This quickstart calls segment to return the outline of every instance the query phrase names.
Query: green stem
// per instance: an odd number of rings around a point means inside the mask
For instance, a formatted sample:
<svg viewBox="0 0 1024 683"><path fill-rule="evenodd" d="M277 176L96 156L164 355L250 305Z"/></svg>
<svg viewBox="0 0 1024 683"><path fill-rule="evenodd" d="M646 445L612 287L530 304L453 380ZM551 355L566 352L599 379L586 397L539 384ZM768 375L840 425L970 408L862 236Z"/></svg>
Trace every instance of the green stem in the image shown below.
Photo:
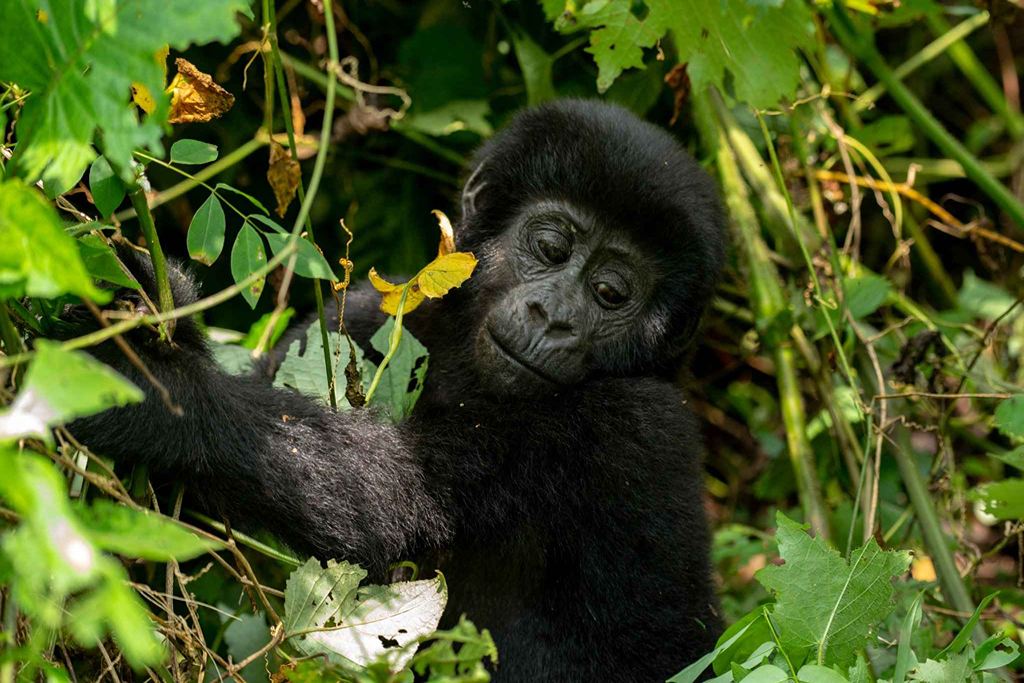
<svg viewBox="0 0 1024 683"><path fill-rule="evenodd" d="M267 141L257 137L250 140L236 149L194 174L188 175L186 180L182 181L168 189L157 193L148 204L150 211L182 195L244 159L267 144ZM137 211L133 208L116 213L113 217L116 221L124 221L137 216Z"/></svg>
<svg viewBox="0 0 1024 683"><path fill-rule="evenodd" d="M898 444L892 451L895 458L906 490L922 533L928 551L934 564L946 602L958 611L969 615L974 612L975 606L961 578L942 527L925 480L916 466L911 455L909 439L905 431L901 431ZM979 623L972 632L972 639L979 644L987 638L983 629Z"/></svg>
<svg viewBox="0 0 1024 683"><path fill-rule="evenodd" d="M715 117L712 91L708 90L693 93L694 117L703 142L712 151L732 225L736 233L734 241L739 246L741 261L747 270L751 287L750 301L764 344L772 350L776 368L776 380L780 396L780 405L787 438L788 451L805 517L818 536L828 539L829 535L828 517L821 494L814 456L806 431L806 409L800 389L792 341L771 330L770 326L786 313L788 305L777 271L771 259L739 168L725 132Z"/></svg>
<svg viewBox="0 0 1024 683"><path fill-rule="evenodd" d="M269 546L242 532L232 529L231 533L235 540L271 558L286 564L298 567L302 565L302 561L294 556L289 555ZM225 525L199 512L188 510L185 513L226 535L227 529Z"/></svg>
<svg viewBox="0 0 1024 683"><path fill-rule="evenodd" d="M1007 130L1014 139L1024 138L1024 116L1010 108L1002 89L981 62L967 43L961 40L950 46L949 56L990 108L1004 120ZM938 35L950 31L949 23L937 12L927 12L926 19L932 31Z"/></svg>
<svg viewBox="0 0 1024 683"><path fill-rule="evenodd" d="M385 370L400 344L403 330L402 324L404 313L404 308L408 293L413 282L412 279L404 285L399 301L395 317L394 326L389 337L389 349L377 369L365 396L365 404L369 404L376 391Z"/></svg>
<svg viewBox="0 0 1024 683"><path fill-rule="evenodd" d="M4 345L6 355L13 355L22 353L24 349L21 338L8 312L6 303L0 300L0 340Z"/></svg>
<svg viewBox="0 0 1024 683"><path fill-rule="evenodd" d="M140 187L129 193L130 199L138 217L141 229L146 240L152 263L157 287L159 313L165 313L174 309L174 302L170 286L165 255L159 240L151 211L148 205L144 190ZM168 339L174 326L161 326L162 334Z"/></svg>
<svg viewBox="0 0 1024 683"><path fill-rule="evenodd" d="M271 57L273 71L276 78L291 155L293 160L298 164L298 155L290 102L280 57L277 35L276 15L270 0L263 0L264 16L269 25L269 37L271 49ZM316 307L320 328L327 385L332 388L329 392L329 400L332 408L337 409L336 393L333 388L335 382L333 362L321 283L319 279L313 278L313 288ZM305 225L307 239L311 244L316 245L313 227L307 214ZM306 194L301 180L298 186L299 203L305 203ZM331 62L337 63L336 49ZM267 135L272 133L268 120ZM328 30L333 30L333 23L328 26Z"/></svg>
<svg viewBox="0 0 1024 683"><path fill-rule="evenodd" d="M898 79L903 80L917 69L931 61L951 48L974 31L987 23L990 17L988 11L982 11L977 14L946 30L936 39L927 45L902 64L894 69L893 73ZM854 101L853 108L858 112L870 108L878 98L885 93L885 83L878 82L867 90Z"/></svg>
<svg viewBox="0 0 1024 683"><path fill-rule="evenodd" d="M968 150L946 130L911 91L897 78L876 48L872 38L859 32L839 3L834 3L829 11L833 32L845 49L862 61L886 87L890 95L900 106L917 127L944 153L960 163L968 177L1020 228L1024 231L1024 207L1007 187L994 178Z"/></svg>

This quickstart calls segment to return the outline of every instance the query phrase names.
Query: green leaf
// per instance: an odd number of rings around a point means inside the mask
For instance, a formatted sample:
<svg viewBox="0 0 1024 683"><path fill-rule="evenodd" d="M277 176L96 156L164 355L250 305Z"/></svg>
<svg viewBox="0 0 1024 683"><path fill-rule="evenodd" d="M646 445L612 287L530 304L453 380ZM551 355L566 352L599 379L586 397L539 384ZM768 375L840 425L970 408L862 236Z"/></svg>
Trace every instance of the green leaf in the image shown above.
<svg viewBox="0 0 1024 683"><path fill-rule="evenodd" d="M191 139L182 139L173 143L170 152L170 162L185 165L199 165L209 163L217 159L218 155L218 148L213 144Z"/></svg>
<svg viewBox="0 0 1024 683"><path fill-rule="evenodd" d="M1001 401L995 412L994 419L996 427L1005 435L1009 437L1024 437L1024 394L1017 394Z"/></svg>
<svg viewBox="0 0 1024 683"><path fill-rule="evenodd" d="M247 0L120 0L116 3L73 0L10 0L5 3L0 30L0 81L11 81L30 91L17 124L18 145L15 160L26 180L33 181L41 176L63 188L72 186L96 155L91 144L98 128L103 153L126 182L131 180L132 151L144 146L162 155L160 140L169 105L163 65L156 59L159 51L167 45L180 52L193 43L227 42L240 32L234 13L248 10ZM156 98L156 111L141 120L129 96L133 82L143 85Z"/></svg>
<svg viewBox="0 0 1024 683"><path fill-rule="evenodd" d="M211 343L210 347L215 361L225 372L235 375L246 375L253 369L254 363L250 350L244 347L233 344Z"/></svg>
<svg viewBox="0 0 1024 683"><path fill-rule="evenodd" d="M713 669L718 674L723 674L728 671L731 662L744 662L752 658L753 654L758 651L765 642L772 642L772 635L764 613L770 608L763 606L759 606L728 627L722 634L717 641L719 645L731 640L733 645L722 649L713 661ZM743 637L733 641L733 635L742 630L744 632ZM751 662L756 664L761 662Z"/></svg>
<svg viewBox="0 0 1024 683"><path fill-rule="evenodd" d="M116 210L126 196L126 188L123 182L116 174L105 157L99 156L93 162L89 170L89 185L94 204L102 217L107 218Z"/></svg>
<svg viewBox="0 0 1024 683"><path fill-rule="evenodd" d="M996 482L983 484L969 492L969 497L973 500L981 501L985 512L1001 520L1009 520L1024 519L1024 479L1013 478Z"/></svg>
<svg viewBox="0 0 1024 683"><path fill-rule="evenodd" d="M124 287L135 289L139 289L140 285L122 269L112 248L107 244L105 240L97 235L86 235L77 241L78 251L84 265L93 278L109 282Z"/></svg>
<svg viewBox="0 0 1024 683"><path fill-rule="evenodd" d="M799 669L797 678L802 683L848 683L846 678L832 669L823 666L812 664L806 664ZM750 680L748 678L743 680Z"/></svg>
<svg viewBox="0 0 1024 683"><path fill-rule="evenodd" d="M0 414L0 438L11 438L28 435L37 435L50 440L49 428L85 416L101 412L107 409L141 401L145 397L140 390L112 369L81 352L63 350L56 342L40 339L35 344L37 352L19 392L8 409Z"/></svg>
<svg viewBox="0 0 1024 683"><path fill-rule="evenodd" d="M589 0L572 18L560 18L556 25L563 30L593 29L587 51L593 54L599 70L597 87L603 93L626 68L644 68L644 48L653 48L669 30L674 36L680 62L688 64L688 73L695 91L713 84L725 92L726 77L731 78L732 90L737 99L758 108L773 107L783 98L792 96L799 82L799 49L813 46L814 33L811 13L803 0L785 0L775 3L753 3L746 0L646 0L647 16L640 18L634 14L632 0Z"/></svg>
<svg viewBox="0 0 1024 683"><path fill-rule="evenodd" d="M990 320L994 320L1004 313L1015 304L1016 299L1000 287L986 280L977 277L974 272L968 269L964 272L962 285L958 295L958 306L975 317Z"/></svg>
<svg viewBox="0 0 1024 683"><path fill-rule="evenodd" d="M430 675L425 680L441 683L445 681L489 681L489 675L483 665L483 660L490 660L493 664L498 662L498 650L487 628L480 631L463 614L454 629L436 631L431 637L430 646L421 647L414 657L409 668L419 676ZM455 676L463 677L455 680Z"/></svg>
<svg viewBox="0 0 1024 683"><path fill-rule="evenodd" d="M906 571L910 561L909 552L882 551L873 539L853 553L850 564L820 539L810 537L801 526L780 512L777 516L777 538L784 565L766 567L756 574L758 581L777 596L772 618L778 628L782 647L794 661L802 661L808 656L818 664L849 666L873 628L893 610L891 578Z"/></svg>
<svg viewBox="0 0 1024 683"><path fill-rule="evenodd" d="M490 104L485 100L453 100L439 107L426 111L418 110L408 115L403 121L405 125L432 136L443 136L462 131L474 132L482 137L489 137L493 132L493 127L486 118L490 113Z"/></svg>
<svg viewBox="0 0 1024 683"><path fill-rule="evenodd" d="M447 600L447 588L440 574L434 579L358 587L367 574L359 566L330 560L325 568L313 557L304 565L293 572L286 583L284 628L287 635L307 632L290 639L290 644L304 656L325 655L329 661L345 665L365 666L377 660L385 659L391 671L399 671L411 661L419 639L432 633L437 627Z"/></svg>
<svg viewBox="0 0 1024 683"><path fill-rule="evenodd" d="M227 645L229 654L235 662L239 662L258 650L271 640L271 633L263 613L256 614L241 614L229 624L224 633L224 640ZM250 663L239 672L243 680L247 683L262 683L269 680L264 659L260 657Z"/></svg>
<svg viewBox="0 0 1024 683"><path fill-rule="evenodd" d="M324 279L334 282L336 278L325 258L312 243L300 237L297 242L297 254L294 273L304 277ZM272 250L276 254L286 247L290 238L289 234L269 233L264 233Z"/></svg>
<svg viewBox="0 0 1024 683"><path fill-rule="evenodd" d="M786 672L776 666L770 664L766 664L757 668L745 676L742 680L747 683L788 683L789 677Z"/></svg>
<svg viewBox="0 0 1024 683"><path fill-rule="evenodd" d="M1024 444L1012 450L999 453L989 453L989 456L998 460L1019 470L1024 470Z"/></svg>
<svg viewBox="0 0 1024 683"><path fill-rule="evenodd" d="M187 237L187 245L190 256L195 260L205 265L211 265L219 256L224 246L226 222L224 211L220 201L216 195L212 193L196 212L191 222Z"/></svg>
<svg viewBox="0 0 1024 683"><path fill-rule="evenodd" d="M305 338L293 341L289 347L275 377L274 386L290 388L326 404L331 403L324 361L320 322L316 321L307 328ZM336 405L340 407L351 407L345 396L347 381L343 372L338 372L339 367L344 369L350 358L348 339L337 332L331 331L328 336L334 368L335 385L334 389ZM361 366L364 384L368 378L370 363L364 361L362 351L358 346L353 345L357 361Z"/></svg>
<svg viewBox="0 0 1024 683"><path fill-rule="evenodd" d="M237 236L231 252L231 272L235 282L239 283L251 274L266 266L266 254L260 234L246 221ZM265 284L265 276L260 276L257 280L242 290L242 295L252 309L256 307Z"/></svg>
<svg viewBox="0 0 1024 683"><path fill-rule="evenodd" d="M901 626L897 651L897 655L892 683L904 683L907 672L915 667L918 662L912 648L912 641L913 635L920 622L922 614L921 604L923 599L923 593L919 593L912 604Z"/></svg>
<svg viewBox="0 0 1024 683"><path fill-rule="evenodd" d="M222 544L202 538L164 517L148 510L137 510L99 498L89 507L79 508L79 517L82 521L89 537L97 547L128 557L163 562L174 560L184 561L195 557L211 549L219 548Z"/></svg>
<svg viewBox="0 0 1024 683"><path fill-rule="evenodd" d="M861 276L844 279L843 283L846 305L850 313L854 319L861 319L876 311L885 302L892 290L892 286L886 278L873 274L866 274Z"/></svg>
<svg viewBox="0 0 1024 683"><path fill-rule="evenodd" d="M516 55L525 84L527 95L527 101L530 107L552 99L557 96L553 82L552 72L554 60L542 47L532 40L526 32L519 30L513 30L511 36Z"/></svg>
<svg viewBox="0 0 1024 683"><path fill-rule="evenodd" d="M26 296L50 298L69 293L100 302L109 301L109 294L95 287L79 255L73 239L65 233L54 208L35 190L14 179L0 183L0 247L0 299Z"/></svg>
<svg viewBox="0 0 1024 683"><path fill-rule="evenodd" d="M669 679L666 683L693 683L699 679L701 675L712 663L717 657L737 643L751 627L752 623L748 623L724 642L720 641L712 651L706 654Z"/></svg>
<svg viewBox="0 0 1024 683"><path fill-rule="evenodd" d="M373 403L382 405L392 420L397 423L409 417L423 389L428 360L428 350L405 328L398 347L384 371L373 398ZM390 336L394 328L394 318L389 317L375 333L370 341L372 347L385 356L390 346Z"/></svg>
<svg viewBox="0 0 1024 683"><path fill-rule="evenodd" d="M963 683L970 680L971 670L970 661L966 654L953 656L941 662L930 659L918 666L911 674L910 680L925 683Z"/></svg>

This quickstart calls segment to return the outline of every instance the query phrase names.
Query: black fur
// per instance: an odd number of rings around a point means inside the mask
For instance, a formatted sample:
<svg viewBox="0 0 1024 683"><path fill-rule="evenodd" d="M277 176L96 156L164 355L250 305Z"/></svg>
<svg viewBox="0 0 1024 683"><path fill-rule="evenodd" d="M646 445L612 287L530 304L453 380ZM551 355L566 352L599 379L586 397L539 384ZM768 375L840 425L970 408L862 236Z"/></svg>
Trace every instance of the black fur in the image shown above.
<svg viewBox="0 0 1024 683"><path fill-rule="evenodd" d="M381 575L390 562L409 558L444 571L451 592L446 621L463 613L495 634L502 660L495 681L660 681L675 673L712 646L719 630L709 557L709 532L702 505L702 451L698 428L681 391L660 376L692 332L711 294L724 252L721 215L709 179L666 133L617 108L583 101L565 101L524 112L475 157L457 230L457 244L482 259L477 272L463 287L407 316L408 326L431 352L426 388L411 418L396 428L365 409L336 414L305 398L270 387L265 378L227 376L217 368L191 322L182 320L175 336L181 348L168 352L153 341L132 340L186 413L173 417L157 399L76 423L74 430L97 452L149 462L153 474L183 480L192 499L240 526L267 528L301 552L356 561ZM586 378L571 386L535 386L529 390L494 392L473 344L484 316L511 285L501 242L516 214L539 200L556 200L592 213L639 245L653 278L647 299L622 332L620 351L592 362ZM356 289L350 294L346 322L362 345L383 321L374 293ZM100 347L96 352L145 389L147 382L112 348ZM189 281L177 278L179 305L194 297Z"/></svg>

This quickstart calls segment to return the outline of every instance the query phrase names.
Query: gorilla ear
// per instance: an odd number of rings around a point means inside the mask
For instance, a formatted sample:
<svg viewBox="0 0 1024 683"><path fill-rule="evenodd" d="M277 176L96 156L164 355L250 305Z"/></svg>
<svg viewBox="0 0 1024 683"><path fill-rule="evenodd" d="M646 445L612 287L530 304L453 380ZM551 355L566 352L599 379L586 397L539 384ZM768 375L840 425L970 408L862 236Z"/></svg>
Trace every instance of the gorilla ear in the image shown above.
<svg viewBox="0 0 1024 683"><path fill-rule="evenodd" d="M462 215L463 219L472 216L476 211L476 199L481 190L488 184L481 179L482 171L487 162L481 162L472 172L465 182L463 188L461 202Z"/></svg>

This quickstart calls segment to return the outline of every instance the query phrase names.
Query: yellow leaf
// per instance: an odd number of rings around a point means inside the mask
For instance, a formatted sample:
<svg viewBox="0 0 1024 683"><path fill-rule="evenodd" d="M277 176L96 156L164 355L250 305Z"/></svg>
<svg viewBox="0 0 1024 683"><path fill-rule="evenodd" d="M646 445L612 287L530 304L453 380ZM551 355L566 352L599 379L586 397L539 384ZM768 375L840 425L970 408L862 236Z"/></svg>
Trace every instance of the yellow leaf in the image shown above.
<svg viewBox="0 0 1024 683"><path fill-rule="evenodd" d="M48 24L49 18L49 14L45 10L41 9L37 9L36 16L37 21L42 24Z"/></svg>
<svg viewBox="0 0 1024 683"><path fill-rule="evenodd" d="M455 252L454 233L450 220L442 211L436 209L431 212L438 220L441 237L438 250L438 258Z"/></svg>
<svg viewBox="0 0 1024 683"><path fill-rule="evenodd" d="M301 179L301 171L299 163L291 157L290 153L281 145L274 141L270 142L270 159L267 174L267 179L274 192L277 203L277 212L282 218L295 195Z"/></svg>
<svg viewBox="0 0 1024 683"><path fill-rule="evenodd" d="M133 82L131 86L132 100L138 106L147 114L152 114L156 107L156 102L150 91L146 86L139 82ZM166 59L169 53L169 46L165 45L154 53L154 61L161 66L164 76L163 80L166 80Z"/></svg>
<svg viewBox="0 0 1024 683"><path fill-rule="evenodd" d="M475 268L477 261L473 254L465 252L455 252L440 256L430 263L419 272L416 278L422 292L425 296L432 298L441 298L451 289L460 286L465 280L469 278Z"/></svg>
<svg viewBox="0 0 1024 683"><path fill-rule="evenodd" d="M171 95L171 103L168 123L206 122L221 116L233 106L234 96L213 81L212 77L200 71L185 59L177 58L176 65L178 72L167 88Z"/></svg>
<svg viewBox="0 0 1024 683"><path fill-rule="evenodd" d="M911 566L911 575L914 580L925 582L931 582L937 580L937 574L930 556L919 554L914 557Z"/></svg>
<svg viewBox="0 0 1024 683"><path fill-rule="evenodd" d="M373 287L382 294L381 311L393 316L397 314L399 304L405 284L394 284L385 280L378 275L373 267L369 272L369 278ZM407 313L418 307L426 297L414 281L409 287L402 313Z"/></svg>

